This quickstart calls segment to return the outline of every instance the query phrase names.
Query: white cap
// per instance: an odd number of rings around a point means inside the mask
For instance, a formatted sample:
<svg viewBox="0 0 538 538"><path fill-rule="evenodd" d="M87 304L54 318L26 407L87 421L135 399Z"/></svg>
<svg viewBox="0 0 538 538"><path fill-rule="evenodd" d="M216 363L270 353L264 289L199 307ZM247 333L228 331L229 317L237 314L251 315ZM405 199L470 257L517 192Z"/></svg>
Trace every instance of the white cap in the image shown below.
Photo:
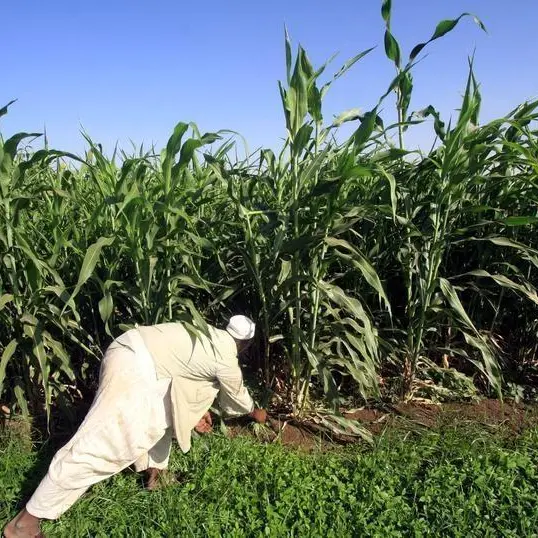
<svg viewBox="0 0 538 538"><path fill-rule="evenodd" d="M238 340L248 340L254 337L255 331L255 325L253 321L247 317L242 315L236 315L231 317L228 324L226 328L227 332L234 338Z"/></svg>

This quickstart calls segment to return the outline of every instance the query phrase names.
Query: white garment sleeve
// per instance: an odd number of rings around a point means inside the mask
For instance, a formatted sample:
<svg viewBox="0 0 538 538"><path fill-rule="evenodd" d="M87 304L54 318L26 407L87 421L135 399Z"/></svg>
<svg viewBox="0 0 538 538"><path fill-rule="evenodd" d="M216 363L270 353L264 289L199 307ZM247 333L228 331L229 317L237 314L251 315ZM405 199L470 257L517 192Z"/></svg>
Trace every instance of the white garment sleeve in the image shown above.
<svg viewBox="0 0 538 538"><path fill-rule="evenodd" d="M226 415L244 415L253 411L254 407L254 402L248 391L244 385L242 373L238 363L225 363L218 366L217 373L217 377L220 387L218 402L221 409Z"/></svg>

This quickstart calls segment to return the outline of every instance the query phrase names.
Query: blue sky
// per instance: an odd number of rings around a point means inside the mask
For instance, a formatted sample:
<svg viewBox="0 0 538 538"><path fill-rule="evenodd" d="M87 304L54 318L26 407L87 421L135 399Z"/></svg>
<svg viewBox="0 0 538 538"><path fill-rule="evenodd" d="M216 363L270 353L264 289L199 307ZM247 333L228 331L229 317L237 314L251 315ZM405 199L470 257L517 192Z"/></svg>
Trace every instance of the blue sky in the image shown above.
<svg viewBox="0 0 538 538"><path fill-rule="evenodd" d="M239 131L248 141L251 150L261 146L277 147L286 130L276 81L285 77L283 27L287 25L294 44L302 43L314 64L319 65L336 52L340 53L328 73L335 72L346 59L376 44L377 48L334 85L326 100L324 111L327 119L349 108L371 109L395 73L383 50L383 27L379 0L340 0L320 2L301 0L276 0L266 2L239 0L192 2L157 0L150 2L118 0L95 0L91 2L18 0L2 7L3 21L0 42L3 53L0 104L19 99L0 122L0 130L4 138L18 131L42 131L45 126L52 147L80 153L86 145L80 131L84 129L110 152L116 141L127 150L131 141L162 147L177 121L195 121L202 131L229 129ZM475 51L475 69L483 95L482 121L499 117L526 99L538 97L538 72L536 58L538 47L538 0L394 0L392 29L407 56L413 46L429 37L438 21L468 11L480 16L489 31L486 35L469 19L463 20L453 32L426 48L427 57L414 69L415 91L411 109L420 109L432 103L447 118L459 105L467 73L467 57ZM421 127L410 133L406 144L425 146L431 140L431 127ZM384 114L390 117L390 102Z"/></svg>

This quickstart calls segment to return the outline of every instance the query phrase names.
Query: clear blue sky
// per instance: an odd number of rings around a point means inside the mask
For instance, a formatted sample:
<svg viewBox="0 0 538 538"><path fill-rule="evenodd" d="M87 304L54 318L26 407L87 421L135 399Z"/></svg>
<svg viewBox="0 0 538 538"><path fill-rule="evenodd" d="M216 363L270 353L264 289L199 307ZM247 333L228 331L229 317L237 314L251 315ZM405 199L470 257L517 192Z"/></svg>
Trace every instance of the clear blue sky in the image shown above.
<svg viewBox="0 0 538 538"><path fill-rule="evenodd" d="M17 131L42 131L45 125L52 147L81 153L85 144L79 131L83 128L109 151L116 141L127 150L130 141L163 146L177 121L195 121L203 131L233 128L246 137L252 150L261 145L275 147L286 132L276 80L285 78L283 28L286 23L295 46L301 42L316 66L336 52L340 53L329 72L335 71L346 59L373 45L378 47L330 90L325 107L326 119L348 108L369 109L384 91L394 74L383 50L383 24L378 0L339 0L319 2L312 0L277 0L262 2L251 0L210 0L200 3L165 0L94 0L89 3L63 0L17 0L2 6L0 106L17 97L8 115L0 120L0 130L5 138ZM412 46L428 38L440 19L456 17L462 11L474 12L484 21L489 33L482 33L470 19L463 20L453 32L425 49L429 56L415 69L415 90L411 110L434 104L447 118L459 105L467 70L467 57L476 50L475 69L483 91L483 121L502 115L524 100L538 96L538 0L393 0L393 30L407 56ZM420 128L408 138L408 144L426 145L429 130Z"/></svg>

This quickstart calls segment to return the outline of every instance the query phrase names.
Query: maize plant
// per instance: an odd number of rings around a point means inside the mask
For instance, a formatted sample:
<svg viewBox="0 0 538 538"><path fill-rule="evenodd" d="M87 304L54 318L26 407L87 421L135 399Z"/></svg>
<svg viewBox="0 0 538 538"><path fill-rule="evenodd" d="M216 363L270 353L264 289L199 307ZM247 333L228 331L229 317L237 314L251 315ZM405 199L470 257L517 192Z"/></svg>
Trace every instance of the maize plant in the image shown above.
<svg viewBox="0 0 538 538"><path fill-rule="evenodd" d="M391 22L391 0L381 2L384 52L396 71L379 100L364 112L354 107L327 121L323 101L332 84L342 84L349 69L360 69L361 58L375 53L371 47L349 59L330 77L331 62L315 68L300 45L295 52L285 32L285 79L279 84L285 136L281 149L263 149L241 160L236 155L237 138L230 130L203 134L193 123L178 122L163 150L114 151L110 156L89 136L83 157L47 148L34 150L23 144L39 144L38 134L19 133L0 142L0 402L15 412L49 414L54 407L64 408L93 384L102 352L113 338L132 325L181 320L194 332L205 330L206 321L221 324L230 313L240 311L256 319L258 330L251 360L267 401L272 398L298 415L312 411L321 402L335 413L343 403L383 398L447 398L473 395L480 391L501 395L510 387L535 383L538 246L538 173L537 102L524 103L500 119L480 124L481 95L471 60L460 109L454 119L443 118L432 103L414 103L412 74L423 50L470 18L483 30L482 21L469 14L440 22L429 37L412 48L405 60ZM436 140L427 154L407 147L406 132L427 121ZM394 103L396 122L387 123L382 110Z"/></svg>

